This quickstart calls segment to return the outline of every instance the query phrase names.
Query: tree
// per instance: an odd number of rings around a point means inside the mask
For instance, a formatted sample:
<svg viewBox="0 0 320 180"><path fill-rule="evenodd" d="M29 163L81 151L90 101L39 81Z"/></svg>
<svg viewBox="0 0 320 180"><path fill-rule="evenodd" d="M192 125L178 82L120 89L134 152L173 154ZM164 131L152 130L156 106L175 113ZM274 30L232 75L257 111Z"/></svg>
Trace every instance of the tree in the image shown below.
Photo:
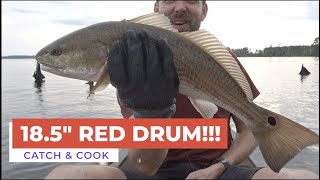
<svg viewBox="0 0 320 180"><path fill-rule="evenodd" d="M315 39L312 45L316 45L314 46L319 45L319 37L315 38Z"/></svg>

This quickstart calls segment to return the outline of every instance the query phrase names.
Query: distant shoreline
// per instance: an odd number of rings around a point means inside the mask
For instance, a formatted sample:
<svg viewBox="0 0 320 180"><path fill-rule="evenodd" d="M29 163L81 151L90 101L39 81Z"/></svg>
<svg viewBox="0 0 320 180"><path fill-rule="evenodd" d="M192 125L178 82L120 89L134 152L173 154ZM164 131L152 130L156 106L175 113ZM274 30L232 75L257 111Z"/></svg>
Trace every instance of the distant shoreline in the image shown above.
<svg viewBox="0 0 320 180"><path fill-rule="evenodd" d="M31 55L12 55L10 56L2 56L2 59L26 59L35 58L35 56L33 55L29 56Z"/></svg>

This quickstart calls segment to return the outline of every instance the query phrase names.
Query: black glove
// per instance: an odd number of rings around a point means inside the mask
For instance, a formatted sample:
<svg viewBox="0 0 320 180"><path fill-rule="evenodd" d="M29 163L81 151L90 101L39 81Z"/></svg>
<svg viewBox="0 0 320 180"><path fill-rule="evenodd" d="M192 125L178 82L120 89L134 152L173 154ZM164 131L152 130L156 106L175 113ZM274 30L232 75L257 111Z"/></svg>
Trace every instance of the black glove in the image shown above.
<svg viewBox="0 0 320 180"><path fill-rule="evenodd" d="M158 40L150 34L146 29L136 34L133 30L128 30L125 34L123 42L113 42L109 55L107 64L109 71L111 84L117 89L120 104L133 110L135 117L169 117L175 113L175 98L178 91L179 81L173 59L173 54L167 42L163 39Z"/></svg>

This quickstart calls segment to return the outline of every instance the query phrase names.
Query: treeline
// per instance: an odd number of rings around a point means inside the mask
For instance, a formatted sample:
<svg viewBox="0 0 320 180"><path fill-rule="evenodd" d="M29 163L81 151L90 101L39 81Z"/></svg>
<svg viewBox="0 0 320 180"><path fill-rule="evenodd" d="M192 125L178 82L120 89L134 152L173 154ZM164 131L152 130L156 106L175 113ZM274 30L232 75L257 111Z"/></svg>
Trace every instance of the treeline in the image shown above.
<svg viewBox="0 0 320 180"><path fill-rule="evenodd" d="M267 47L262 50L257 50L253 52L247 47L239 49L233 49L227 48L230 50L235 53L238 57L302 57L304 56L319 57L319 37L316 37L312 45L308 46L291 46L275 47L269 46L271 47Z"/></svg>
<svg viewBox="0 0 320 180"><path fill-rule="evenodd" d="M8 56L2 56L2 59L33 59L36 57L34 55L28 56L30 55L12 55Z"/></svg>
<svg viewBox="0 0 320 180"><path fill-rule="evenodd" d="M308 56L319 57L319 45L314 45L310 46L294 46L274 47L269 47L265 48L262 50L256 50L255 52L251 52L251 50L247 47L239 49L231 49L231 51L235 53L238 57L299 57Z"/></svg>

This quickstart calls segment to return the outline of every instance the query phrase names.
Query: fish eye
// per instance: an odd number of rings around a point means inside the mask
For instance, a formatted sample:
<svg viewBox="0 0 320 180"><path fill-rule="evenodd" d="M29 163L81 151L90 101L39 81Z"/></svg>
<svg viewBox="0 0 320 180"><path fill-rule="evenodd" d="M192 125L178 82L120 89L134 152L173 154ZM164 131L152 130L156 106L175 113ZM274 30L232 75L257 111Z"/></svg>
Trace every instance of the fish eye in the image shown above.
<svg viewBox="0 0 320 180"><path fill-rule="evenodd" d="M61 53L62 52L60 48L56 48L52 50L51 53L51 54L55 56L59 56Z"/></svg>
<svg viewBox="0 0 320 180"><path fill-rule="evenodd" d="M270 116L269 118L268 116L268 122L271 126L275 126L277 123L275 118Z"/></svg>

